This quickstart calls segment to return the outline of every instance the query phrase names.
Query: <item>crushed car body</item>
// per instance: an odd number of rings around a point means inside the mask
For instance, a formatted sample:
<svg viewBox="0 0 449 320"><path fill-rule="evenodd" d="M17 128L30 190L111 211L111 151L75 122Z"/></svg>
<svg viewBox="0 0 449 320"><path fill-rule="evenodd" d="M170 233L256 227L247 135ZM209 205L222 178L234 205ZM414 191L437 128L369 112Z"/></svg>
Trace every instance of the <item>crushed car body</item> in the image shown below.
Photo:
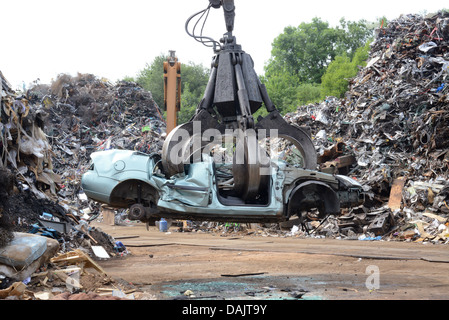
<svg viewBox="0 0 449 320"><path fill-rule="evenodd" d="M130 209L128 215L131 220L139 220L145 222L162 218L214 221L255 222L281 222L310 209L317 209L321 218L331 214L339 214L341 209L361 205L364 199L362 187L358 182L345 176L328 174L294 167L283 161L272 162L266 186L253 200L244 200L226 182L233 179L228 169L232 164L216 164L211 156L203 154L201 162L186 164L184 172L166 178L159 154L150 155L135 151L123 150L110 150L92 153L92 165L82 178L82 186L87 196L93 200L113 207Z"/></svg>

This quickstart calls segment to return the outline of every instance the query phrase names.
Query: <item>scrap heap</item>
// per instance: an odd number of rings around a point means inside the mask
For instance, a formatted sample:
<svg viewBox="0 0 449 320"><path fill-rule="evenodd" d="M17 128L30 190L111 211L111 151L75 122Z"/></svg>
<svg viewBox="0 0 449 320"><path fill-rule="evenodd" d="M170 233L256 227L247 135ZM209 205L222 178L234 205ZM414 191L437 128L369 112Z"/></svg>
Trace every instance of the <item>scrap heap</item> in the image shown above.
<svg viewBox="0 0 449 320"><path fill-rule="evenodd" d="M131 82L121 81L113 85L105 79L98 78L90 74L79 74L75 77L63 73L50 85L37 85L28 90L27 94L31 101L40 107L41 112L45 114L44 126L53 152L54 169L61 177L59 196L67 199L73 203L80 201L79 197L81 176L90 161L90 154L95 151L115 148L120 149L135 150L147 153L159 152L162 147L165 130L165 123L160 110L150 93L136 84Z"/></svg>
<svg viewBox="0 0 449 320"><path fill-rule="evenodd" d="M291 122L310 125L322 161L321 169L343 171L363 183L368 196L366 206L361 213L351 213L359 221L358 226L363 227L368 216L383 217L378 223L395 221L395 226L388 235L393 238L428 240L448 242L449 232L447 225L449 210L448 202L449 198L449 104L448 93L449 57L449 13L440 12L426 17L418 15L405 15L388 23L387 27L376 30L376 40L372 43L368 63L351 82L345 99L329 98L324 102L299 108L297 112L286 116ZM337 221L340 227L356 225L343 216ZM335 157L328 158L329 153Z"/></svg>
<svg viewBox="0 0 449 320"><path fill-rule="evenodd" d="M82 220L89 222L99 214L99 205L87 199L81 190L80 181L82 173L88 168L90 154L95 151L111 148L121 148L149 152L159 152L166 127L158 106L154 101L150 92L144 90L135 83L123 81L113 85L107 81L88 74L80 74L75 77L63 74L49 85L36 85L21 95L13 90L4 76L0 72L1 80L0 152L0 244L4 246L13 239L13 232L32 232L54 237L62 244L61 249L67 251L78 248L84 239L91 240L94 244L103 245L109 254L114 254L115 241L99 230L83 225Z"/></svg>
<svg viewBox="0 0 449 320"><path fill-rule="evenodd" d="M165 133L165 125L159 109L151 94L132 82L119 82L115 85L89 74L80 74L75 77L63 74L49 85L36 85L24 93L16 93L0 71L1 86L0 91L0 242L0 281L0 299L13 296L26 296L30 299L48 299L53 295L46 292L31 292L41 285L48 287L47 281L52 281L53 289L58 286L66 289L67 274L72 275L74 268L78 270L81 282L75 289L80 290L106 284L112 281L101 269L97 279L78 267L65 268L52 261L50 266L42 260L56 251L68 255L70 262L75 257L96 266L91 257L101 259L128 253L123 244L90 224L100 213L98 204L88 200L82 191L80 183L81 175L89 166L90 154L95 151L116 148L130 149L148 153L160 151ZM20 273L14 273L15 265L2 255L15 254L14 248L20 243L41 238L48 239L45 251L38 260L27 263ZM30 234L41 236L27 240ZM62 282L56 286L58 276Z"/></svg>

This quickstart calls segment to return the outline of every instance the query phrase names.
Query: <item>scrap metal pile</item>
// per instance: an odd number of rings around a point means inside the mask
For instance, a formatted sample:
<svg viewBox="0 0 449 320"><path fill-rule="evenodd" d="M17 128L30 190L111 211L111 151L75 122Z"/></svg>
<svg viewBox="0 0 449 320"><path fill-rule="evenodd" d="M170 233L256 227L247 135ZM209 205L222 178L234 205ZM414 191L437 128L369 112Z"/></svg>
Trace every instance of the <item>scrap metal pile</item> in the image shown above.
<svg viewBox="0 0 449 320"><path fill-rule="evenodd" d="M130 252L121 243L98 228L92 227L89 223L100 216L100 206L86 197L81 188L80 181L82 173L88 169L91 152L112 148L136 150L149 153L161 150L165 130L165 123L151 94L134 83L121 81L114 85L89 74L80 74L75 77L63 74L49 85L36 85L26 92L16 93L0 71L1 84L0 91L0 152L0 257L9 252L30 235L36 235L32 249L37 248L36 242L41 238L48 239L45 253L39 259L27 264L19 273L13 271L16 266L2 260L0 264L0 298L20 296L29 299L49 299L56 294L65 290L67 277L72 280L74 267L59 266L51 259L45 262L41 259L56 253L70 255L70 262L75 257L84 257L76 263L88 263L96 265L90 257L97 259L121 256ZM108 283L117 286L103 271L95 275L78 268L78 278L81 282L74 290L93 290ZM99 298L111 298L115 291L99 292ZM42 287L53 289L52 293L37 290Z"/></svg>
<svg viewBox="0 0 449 320"><path fill-rule="evenodd" d="M113 255L117 253L114 239L94 228L89 227L88 223L99 215L100 211L99 205L87 199L80 186L81 174L88 168L91 152L117 147L145 152L159 152L165 131L165 125L158 106L154 101L150 92L144 90L135 83L121 81L114 85L89 74L80 74L75 77L63 74L49 85L36 85L23 94L17 93L13 90L5 77L0 73L2 82L1 91L0 191L1 195L0 204L0 243L6 245L13 237L11 232L32 232L49 236L59 240L63 252L79 248L85 239L96 245L102 245L108 253Z"/></svg>
<svg viewBox="0 0 449 320"><path fill-rule="evenodd" d="M355 210L341 217L327 228L328 233L339 235L343 231L366 231L369 226L378 228L376 233L394 239L430 240L447 243L449 235L448 223L449 205L449 104L448 93L449 57L449 14L440 12L426 17L418 15L405 15L388 23L388 26L377 30L376 38L372 44L368 63L351 82L345 99L329 98L322 103L300 107L297 112L286 116L290 122L311 126L315 144L320 155L320 165L323 170L342 170L362 183L368 195L364 210ZM374 235L365 232L361 238ZM325 233L326 225L322 229Z"/></svg>

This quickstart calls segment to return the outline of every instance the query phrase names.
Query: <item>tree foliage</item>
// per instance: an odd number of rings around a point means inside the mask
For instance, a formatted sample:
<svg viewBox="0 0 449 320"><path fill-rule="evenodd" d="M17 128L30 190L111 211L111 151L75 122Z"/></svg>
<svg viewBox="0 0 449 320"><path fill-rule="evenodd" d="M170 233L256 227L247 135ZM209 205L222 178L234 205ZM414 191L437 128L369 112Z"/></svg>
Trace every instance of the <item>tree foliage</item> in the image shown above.
<svg viewBox="0 0 449 320"><path fill-rule="evenodd" d="M340 25L337 29L341 36L337 53L339 55L347 54L350 59L353 59L357 52L360 48L365 46L370 39L372 38L373 34L373 29L366 20L361 20L357 22L351 21L346 21L343 17L340 21Z"/></svg>
<svg viewBox="0 0 449 320"><path fill-rule="evenodd" d="M346 91L348 86L348 79L354 76L357 72L357 70L352 63L351 59L345 54L344 55L338 56L331 63L323 76L322 81L322 96L329 96L342 97Z"/></svg>
<svg viewBox="0 0 449 320"><path fill-rule="evenodd" d="M186 84L182 92L181 101L181 109L179 113L178 114L178 124L182 124L188 122L192 117L194 115L199 102L201 100L202 96L197 94L193 91L190 90L190 88L189 84Z"/></svg>
<svg viewBox="0 0 449 320"><path fill-rule="evenodd" d="M324 22L317 18L314 18L312 23L303 23L298 27L294 27L290 26L285 28L283 33L278 36L274 41L272 45L272 56L267 65L265 71L268 78L280 71L297 77L300 82L315 83L319 83L323 72L329 61L334 58L333 45L336 41L336 34L329 27L328 23Z"/></svg>
<svg viewBox="0 0 449 320"><path fill-rule="evenodd" d="M352 59L348 55L344 54L338 56L331 62L322 78L322 98L329 96L333 96L341 98L343 97L348 88L349 80L357 75L359 68L365 66L367 58L368 58L369 44L366 45L357 49Z"/></svg>
<svg viewBox="0 0 449 320"><path fill-rule="evenodd" d="M296 76L301 83L311 83L319 84L329 64L334 60L336 56L345 54L352 59L357 49L365 44L373 32L366 26L366 21L362 20L358 22L349 22L342 18L340 21L340 26L334 28L330 27L328 22L324 22L319 18L314 18L311 23L302 23L297 27L290 26L285 28L283 33L278 36L274 41L272 45L272 49L271 58L265 68L265 73L268 78L280 72L287 73Z"/></svg>
<svg viewBox="0 0 449 320"><path fill-rule="evenodd" d="M288 73L282 73L280 72L268 79L261 75L261 80L265 85L270 98L278 110L283 114L295 111L298 105L301 105L315 102L319 100L321 95L320 87L319 85L306 83L302 84L297 77Z"/></svg>
<svg viewBox="0 0 449 320"><path fill-rule="evenodd" d="M338 27L331 27L328 22L323 21L319 18L315 18L309 23L302 22L298 27L289 26L273 41L271 57L265 67L265 74L262 81L266 85L269 95L278 109L283 113L292 111L299 105L318 101L324 96L333 93L339 96L347 90L348 79L356 75L358 70L357 66L362 64L367 57L368 48L366 45L373 34L373 28L364 19L357 22L340 19Z"/></svg>
<svg viewBox="0 0 449 320"><path fill-rule="evenodd" d="M163 64L166 59L165 55L160 54L159 56L155 57L151 63L147 63L145 67L137 74L135 81L145 89L151 92L154 100L162 108L164 104L164 93L163 70Z"/></svg>

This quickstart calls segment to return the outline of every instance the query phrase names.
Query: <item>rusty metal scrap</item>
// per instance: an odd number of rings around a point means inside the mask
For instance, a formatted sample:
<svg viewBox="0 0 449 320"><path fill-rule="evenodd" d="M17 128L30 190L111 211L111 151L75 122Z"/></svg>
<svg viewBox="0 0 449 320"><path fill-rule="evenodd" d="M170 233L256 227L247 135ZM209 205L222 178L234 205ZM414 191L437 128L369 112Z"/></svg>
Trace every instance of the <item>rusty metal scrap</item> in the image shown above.
<svg viewBox="0 0 449 320"><path fill-rule="evenodd" d="M318 154L329 163L321 166L322 170L335 169L336 162L326 158L332 148L336 148L340 142L344 142L345 149L342 155L355 156L355 162L347 167L349 174L363 184L368 197L364 210L375 211L388 204L394 181L404 179L403 190L396 197L393 210L395 221L399 223L418 217L426 210L445 217L449 210L447 189L449 178L449 101L448 97L449 53L449 12L440 12L425 17L420 15L403 15L376 31L376 39L372 42L367 64L351 82L344 100L331 97L320 103L299 107L296 112L286 115L286 119L299 125L308 125L311 129Z"/></svg>
<svg viewBox="0 0 449 320"><path fill-rule="evenodd" d="M69 226L78 226L81 220L89 221L100 214L100 205L87 199L82 191L80 181L83 171L88 169L91 152L110 148L129 149L148 153L161 151L165 130L165 124L159 108L153 99L151 93L134 83L122 81L114 84L89 74L80 74L75 77L62 74L49 85L37 84L26 92L15 92L0 71L1 84L0 97L0 183L0 214L7 218L13 224L6 226L0 220L0 230L47 232L46 228L39 226L44 212L50 216L53 224L59 223ZM63 245L62 250L76 249L79 244L76 239L85 237L94 242L99 241L110 253L114 253L114 242L105 235L93 229L88 233L67 227L64 232L51 232L52 236L57 237ZM0 243L7 242L9 233L0 232ZM5 183L10 176L14 177L12 183Z"/></svg>

